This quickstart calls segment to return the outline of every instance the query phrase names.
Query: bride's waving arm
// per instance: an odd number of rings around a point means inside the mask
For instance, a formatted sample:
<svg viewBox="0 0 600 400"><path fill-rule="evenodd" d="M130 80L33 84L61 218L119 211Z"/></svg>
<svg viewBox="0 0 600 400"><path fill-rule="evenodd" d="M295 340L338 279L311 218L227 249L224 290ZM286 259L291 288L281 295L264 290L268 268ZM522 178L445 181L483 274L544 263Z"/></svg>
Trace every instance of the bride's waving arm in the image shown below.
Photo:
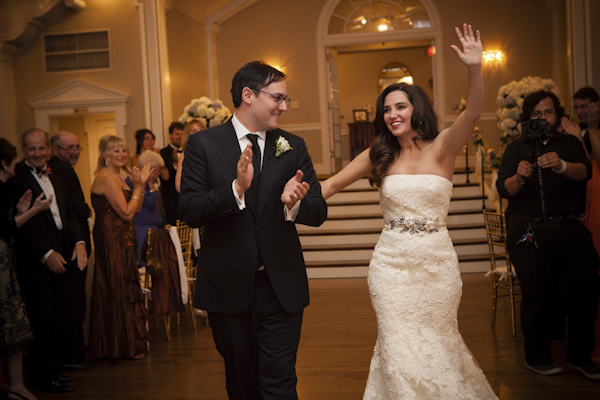
<svg viewBox="0 0 600 400"><path fill-rule="evenodd" d="M480 35L478 30L474 33L471 25L463 24L463 34L457 26L455 29L456 35L462 47L462 51L455 45L450 46L457 55L460 61L468 67L468 81L467 102L465 110L459 115L453 125L440 133L437 139L437 144L444 157L454 158L470 138L481 115L484 91L482 72L482 53L483 53Z"/></svg>
<svg viewBox="0 0 600 400"><path fill-rule="evenodd" d="M349 185L366 176L371 172L372 167L369 155L370 147L362 152L356 157L344 168L340 172L323 182L321 184L322 195L326 200Z"/></svg>

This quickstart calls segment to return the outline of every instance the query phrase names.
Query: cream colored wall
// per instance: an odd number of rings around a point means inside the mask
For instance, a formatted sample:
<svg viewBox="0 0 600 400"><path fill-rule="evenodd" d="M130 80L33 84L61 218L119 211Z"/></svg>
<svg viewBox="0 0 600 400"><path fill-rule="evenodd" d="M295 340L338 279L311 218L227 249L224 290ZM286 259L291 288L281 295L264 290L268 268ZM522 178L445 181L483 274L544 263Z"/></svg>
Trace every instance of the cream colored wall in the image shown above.
<svg viewBox="0 0 600 400"><path fill-rule="evenodd" d="M34 125L34 113L26 101L73 79L79 79L130 95L127 105L127 116L126 139L129 147L135 149L134 131L144 126L144 101L142 67L142 59L138 11L134 6L133 1L113 0L86 0L86 8L79 12L70 12L45 24L37 35L28 43L19 47L15 56L14 66L18 108L18 119L17 126L20 133ZM106 71L51 74L44 73L42 33L64 33L99 30L109 28L111 52L111 70Z"/></svg>
<svg viewBox="0 0 600 400"><path fill-rule="evenodd" d="M427 47L411 48L338 54L338 67L341 123L342 135L342 160L344 164L351 160L350 141L348 134L348 123L354 122L352 110L361 109L367 106L372 110L369 114L369 120L373 121L375 116L376 102L379 92L378 80L382 69L391 62L400 62L407 66L413 77L415 83L422 87L433 100L433 90L427 83L432 77L432 59L426 53Z"/></svg>
<svg viewBox="0 0 600 400"><path fill-rule="evenodd" d="M484 48L500 48L506 55L506 63L498 68L484 68L486 91L484 102L484 113L488 113L488 118L496 112L496 95L500 86L528 75L557 79L562 91L567 87L563 79L565 72L554 76L553 63L553 37L551 11L544 0L508 0L501 2L489 0L434 0L440 16L443 43L436 45L443 46L443 68L445 79L446 98L440 120L450 123L454 116L453 109L462 96L466 96L467 84L466 69L458 60L449 46L457 43L453 28L467 21L482 31ZM217 37L220 97L231 107L229 92L231 78L236 70L247 61L258 59L283 66L288 78L288 93L295 100L300 100L300 109L290 109L282 119L282 124L309 123L320 123L318 92L323 89L318 87L316 57L316 34L318 18L325 0L308 0L282 3L276 0L261 0L244 9L223 23ZM482 121L484 134L492 144L499 143L499 133L493 120ZM320 139L312 136L306 138L314 158L320 157ZM373 89L369 89L373 98L369 103L374 105L376 96ZM367 86L374 78L364 78ZM562 52L560 58L565 60L566 52ZM556 0L561 7L565 0ZM357 82L363 77L351 77ZM340 81L345 80L345 76L340 76Z"/></svg>
<svg viewBox="0 0 600 400"><path fill-rule="evenodd" d="M247 62L261 59L269 64L281 66L287 77L287 91L292 100L300 102L300 107L296 109L289 108L280 120L280 125L293 124L320 124L318 73L316 62L316 25L324 0L281 1L275 0L261 0L246 8L223 23L217 38L217 48L219 97L229 108L233 110L230 92L232 78L236 71ZM322 155L320 132L312 130L301 133L306 142L313 159L320 159Z"/></svg>
<svg viewBox="0 0 600 400"><path fill-rule="evenodd" d="M373 109L368 118L372 121L375 115L376 101L379 94L378 82L381 71L386 65L392 62L400 62L407 66L414 79L414 83L422 87L432 99L434 93L427 83L432 77L432 60L426 53L426 48L412 48L342 54L338 54L338 67L340 102L340 110L342 121L342 129L346 129L348 123L354 122L352 110L369 106Z"/></svg>
<svg viewBox="0 0 600 400"><path fill-rule="evenodd" d="M500 49L506 54L506 63L494 68L486 66L483 71L485 86L484 113L495 113L498 89L510 81L519 80L526 76L539 76L552 79L561 87L561 93L567 92L567 83L564 79L564 74L554 75L553 64L553 31L551 10L546 5L546 0L506 0L501 2L489 0L464 0L454 1L434 0L442 20L443 43L445 55L444 65L446 98L444 109L450 120L454 117L452 110L461 96L466 96L467 78L466 70L449 47L457 42L453 28L465 22L471 23L476 28L481 30L484 49ZM479 124L483 131L483 135L493 148L499 149L500 135L494 121L482 119ZM560 3L564 4L564 0L556 0ZM564 30L560 36L566 37ZM565 57L566 50L561 57Z"/></svg>
<svg viewBox="0 0 600 400"><path fill-rule="evenodd" d="M185 106L189 104L192 99L208 95L206 48L206 34L202 23L176 10L172 9L166 12L166 20L170 75L171 79L172 121L177 120L182 113Z"/></svg>
<svg viewBox="0 0 600 400"><path fill-rule="evenodd" d="M559 84L564 98L568 98L566 36L564 23L558 29L558 34L554 35L549 4L555 4L559 10L564 10L565 0L506 0L501 2L493 0L433 0L441 20L442 42L437 44L443 49L443 70L445 77L446 98L440 119L449 123L454 116L453 109L457 101L466 94L467 79L465 68L456 58L449 46L456 42L453 27L467 21L482 29L484 48L500 48L506 53L506 62L498 68L484 68L486 91L484 103L484 118L481 122L485 137L493 144L499 142L499 132L495 129L496 94L500 86L528 75L552 78ZM325 0L280 1L274 0L258 0L222 23L216 39L217 49L218 96L229 108L233 107L229 91L232 77L236 70L248 61L259 59L281 67L288 76L287 84L290 97L301 104L299 108L289 110L281 119L282 125L320 124L320 119L318 71L325 66L317 65L316 42L317 23ZM71 12L44 25L42 32L57 33L110 28L113 67L110 71L52 75L43 73L43 55L40 33L28 44L19 46L14 65L18 107L18 130L22 132L34 124L33 112L26 101L76 77L129 95L127 137L129 147L135 148L133 133L144 124L144 100L138 11L130 0L86 0L86 8L80 12ZM205 33L203 24L173 9L166 11L172 93L173 119L177 118L191 98L208 94ZM309 128L303 135L314 158L319 160L322 155L320 132ZM600 82L600 55L595 52L594 82ZM553 58L553 41L556 36L560 41L558 63ZM600 5L592 2L593 21L600 17ZM598 33L600 27L593 26L592 31Z"/></svg>

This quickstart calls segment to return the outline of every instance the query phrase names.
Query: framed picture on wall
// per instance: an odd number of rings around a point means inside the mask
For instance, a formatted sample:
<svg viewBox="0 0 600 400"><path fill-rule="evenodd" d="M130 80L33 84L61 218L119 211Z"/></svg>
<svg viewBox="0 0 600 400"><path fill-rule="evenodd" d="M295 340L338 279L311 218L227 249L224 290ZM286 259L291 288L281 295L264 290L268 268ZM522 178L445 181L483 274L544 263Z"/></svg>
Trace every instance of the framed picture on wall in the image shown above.
<svg viewBox="0 0 600 400"><path fill-rule="evenodd" d="M359 109L361 110L353 110L354 123L355 122L368 122L368 111L364 109Z"/></svg>

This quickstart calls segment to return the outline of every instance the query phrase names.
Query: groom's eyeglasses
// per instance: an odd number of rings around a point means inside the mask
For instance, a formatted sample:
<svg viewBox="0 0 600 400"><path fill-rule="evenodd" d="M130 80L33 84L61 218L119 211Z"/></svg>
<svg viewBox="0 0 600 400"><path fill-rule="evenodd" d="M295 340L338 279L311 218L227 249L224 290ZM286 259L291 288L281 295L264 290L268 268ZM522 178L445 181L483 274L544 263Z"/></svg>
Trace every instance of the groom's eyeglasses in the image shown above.
<svg viewBox="0 0 600 400"><path fill-rule="evenodd" d="M275 102L278 104L280 104L285 101L286 106L287 105L289 104L291 100L288 96L284 96L280 94L276 95L259 89L251 89L253 90L261 92L266 94L274 98Z"/></svg>

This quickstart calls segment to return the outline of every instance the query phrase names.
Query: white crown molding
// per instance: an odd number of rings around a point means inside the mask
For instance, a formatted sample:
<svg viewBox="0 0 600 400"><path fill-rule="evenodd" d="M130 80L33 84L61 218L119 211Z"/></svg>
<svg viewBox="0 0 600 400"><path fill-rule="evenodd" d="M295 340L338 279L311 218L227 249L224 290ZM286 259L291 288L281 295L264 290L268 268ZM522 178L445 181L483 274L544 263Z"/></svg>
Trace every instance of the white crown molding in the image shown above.
<svg viewBox="0 0 600 400"><path fill-rule="evenodd" d="M128 101L129 96L125 94L109 89L78 79L74 79L47 92L28 100L28 104L33 108L40 109L68 107L77 107L83 104L90 106L122 104Z"/></svg>

